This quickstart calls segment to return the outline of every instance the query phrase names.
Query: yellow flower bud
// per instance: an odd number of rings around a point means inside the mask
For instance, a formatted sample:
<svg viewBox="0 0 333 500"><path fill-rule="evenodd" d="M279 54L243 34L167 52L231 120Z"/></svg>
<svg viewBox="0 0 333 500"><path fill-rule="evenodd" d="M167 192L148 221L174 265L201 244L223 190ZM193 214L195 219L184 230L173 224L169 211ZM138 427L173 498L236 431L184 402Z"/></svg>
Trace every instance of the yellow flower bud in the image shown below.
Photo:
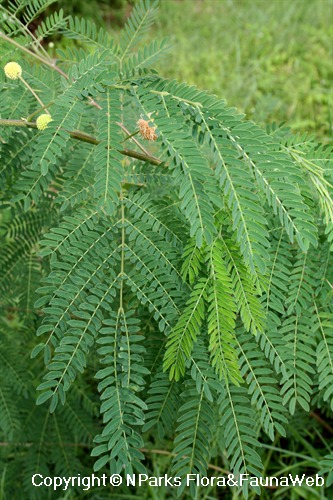
<svg viewBox="0 0 333 500"><path fill-rule="evenodd" d="M16 80L17 79L21 76L22 72L22 68L21 67L18 63L14 62L8 62L4 67L4 71L6 76L10 79Z"/></svg>
<svg viewBox="0 0 333 500"><path fill-rule="evenodd" d="M52 119L50 115L48 114L43 114L39 116L36 121L37 128L40 130L44 130Z"/></svg>

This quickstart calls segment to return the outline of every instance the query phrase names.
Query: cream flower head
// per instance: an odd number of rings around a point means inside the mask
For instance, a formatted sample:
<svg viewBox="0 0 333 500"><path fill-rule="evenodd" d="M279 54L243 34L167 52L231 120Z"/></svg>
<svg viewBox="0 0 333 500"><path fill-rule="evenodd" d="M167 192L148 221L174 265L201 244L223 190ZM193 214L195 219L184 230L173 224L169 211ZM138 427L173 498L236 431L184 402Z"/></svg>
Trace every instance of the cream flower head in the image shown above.
<svg viewBox="0 0 333 500"><path fill-rule="evenodd" d="M43 114L39 116L36 121L37 128L42 131L42 130L46 129L48 125L52 120L51 116L48 114Z"/></svg>
<svg viewBox="0 0 333 500"><path fill-rule="evenodd" d="M22 69L20 65L18 63L14 62L8 62L4 67L4 71L6 76L10 79L14 80L18 79L21 75L22 73Z"/></svg>

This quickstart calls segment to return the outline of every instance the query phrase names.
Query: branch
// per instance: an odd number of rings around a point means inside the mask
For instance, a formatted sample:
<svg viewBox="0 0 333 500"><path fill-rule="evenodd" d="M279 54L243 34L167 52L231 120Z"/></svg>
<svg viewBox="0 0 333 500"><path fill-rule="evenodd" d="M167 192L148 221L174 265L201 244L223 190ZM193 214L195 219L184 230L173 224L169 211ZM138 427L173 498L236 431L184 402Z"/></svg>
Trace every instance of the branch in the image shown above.
<svg viewBox="0 0 333 500"><path fill-rule="evenodd" d="M312 411L311 413L310 411L310 416L316 420L327 430L332 434L333 434L333 427L329 425L326 421L317 414L316 413Z"/></svg>
<svg viewBox="0 0 333 500"><path fill-rule="evenodd" d="M0 37L9 43L10 43L16 47L29 55L34 58L37 59L44 64L48 66L59 73L60 74L67 79L69 79L67 74L62 71L56 64L34 52L31 51L25 47L21 45L14 40L4 34L4 33L0 32Z"/></svg>
<svg viewBox="0 0 333 500"><path fill-rule="evenodd" d="M56 64L55 60L50 60L36 53L31 51L3 33L4 32L0 32L0 37L9 43L13 44L16 47L26 53L32 57L37 59L44 64L56 71L65 78L69 80L68 75L59 68ZM91 97L87 97L91 104L101 110L101 107Z"/></svg>
<svg viewBox="0 0 333 500"><path fill-rule="evenodd" d="M142 153L132 150L126 149L118 150L118 152L126 156L134 158L143 161L145 161L157 166L164 162L161 160L149 154ZM36 122L29 122L25 120L4 119L0 119L0 126L24 127L37 129ZM90 135L84 132L75 130L76 131L67 131L72 138L78 140L92 144L96 145L100 144L101 141Z"/></svg>
<svg viewBox="0 0 333 500"><path fill-rule="evenodd" d="M140 143L137 139L133 137L137 132L133 133L135 134L130 134L130 133L126 127L121 123L117 123L119 122L115 123L120 126L124 132L128 134L128 137L125 139L127 139L131 138L143 152L144 154L149 155L149 153Z"/></svg>

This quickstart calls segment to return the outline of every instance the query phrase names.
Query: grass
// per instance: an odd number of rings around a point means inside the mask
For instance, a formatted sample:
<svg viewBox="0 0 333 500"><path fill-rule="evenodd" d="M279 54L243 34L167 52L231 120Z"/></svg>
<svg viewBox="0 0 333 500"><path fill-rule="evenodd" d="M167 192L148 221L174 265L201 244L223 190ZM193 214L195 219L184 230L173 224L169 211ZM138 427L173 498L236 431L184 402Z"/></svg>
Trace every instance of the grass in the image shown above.
<svg viewBox="0 0 333 500"><path fill-rule="evenodd" d="M160 11L154 34L158 37L169 36L173 49L166 59L158 64L157 68L164 76L187 82L209 91L224 99L261 125L273 122L287 122L295 132L311 131L320 141L329 142L333 135L332 96L331 88L333 73L333 39L332 35L333 17L333 2L329 0L274 0L270 2L263 0L160 0Z"/></svg>

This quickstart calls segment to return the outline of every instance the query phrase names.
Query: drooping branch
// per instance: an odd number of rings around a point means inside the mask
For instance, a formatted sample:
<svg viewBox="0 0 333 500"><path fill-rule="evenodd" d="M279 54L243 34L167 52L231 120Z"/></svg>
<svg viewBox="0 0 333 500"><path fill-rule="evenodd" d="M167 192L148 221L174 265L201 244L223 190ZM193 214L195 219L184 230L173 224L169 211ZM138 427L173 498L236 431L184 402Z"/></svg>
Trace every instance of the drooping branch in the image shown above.
<svg viewBox="0 0 333 500"><path fill-rule="evenodd" d="M2 32L0 32L0 38L13 45L20 50L24 52L34 58L37 59L44 64L48 66L59 73L60 74L65 78L68 79L68 75L61 70L56 64L55 61L50 60L36 53L31 51L17 42L11 38L7 36Z"/></svg>
<svg viewBox="0 0 333 500"><path fill-rule="evenodd" d="M157 166L164 162L152 155L138 152L133 150L127 149L121 149L123 150L118 150L120 154L130 157L143 161L148 162L156 166ZM32 121L29 122L25 120L7 119L0 119L0 127L3 126L16 127L37 128L36 122ZM95 145L98 145L101 141L90 135L81 131L75 130L73 131L67 131L72 138L78 140Z"/></svg>
<svg viewBox="0 0 333 500"><path fill-rule="evenodd" d="M32 57L38 60L42 63L46 65L57 72L66 79L69 80L69 76L56 64L56 60L46 58L35 52L33 52L20 44L0 31L0 38L13 45L20 50L21 50ZM101 109L98 103L88 96L88 99L92 105L99 109Z"/></svg>

